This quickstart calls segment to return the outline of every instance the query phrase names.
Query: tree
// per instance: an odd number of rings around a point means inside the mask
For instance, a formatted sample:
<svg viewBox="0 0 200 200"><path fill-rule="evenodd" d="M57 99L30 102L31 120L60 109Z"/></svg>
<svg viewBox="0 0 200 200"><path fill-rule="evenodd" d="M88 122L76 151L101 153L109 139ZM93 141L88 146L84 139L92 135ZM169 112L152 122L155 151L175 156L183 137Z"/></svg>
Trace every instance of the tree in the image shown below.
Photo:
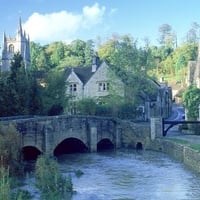
<svg viewBox="0 0 200 200"><path fill-rule="evenodd" d="M176 42L177 38L176 40L176 34L172 31L172 27L168 24L163 24L159 27L159 31L160 35L158 39L159 43L162 45L172 47L176 46L177 40Z"/></svg>
<svg viewBox="0 0 200 200"><path fill-rule="evenodd" d="M189 43L195 43L197 44L199 40L200 32L199 33L200 29L200 25L196 22L193 22L191 26L191 29L187 32L186 37L186 41Z"/></svg>
<svg viewBox="0 0 200 200"><path fill-rule="evenodd" d="M193 85L188 88L187 88L183 94L183 101L184 105L187 110L187 115L188 119L195 120L198 118L198 110L199 112L198 108L200 100L200 89Z"/></svg>
<svg viewBox="0 0 200 200"><path fill-rule="evenodd" d="M51 70L46 75L44 81L44 85L42 93L42 101L43 109L42 113L44 114L51 115L56 115L61 114L64 110L67 104L66 87L66 80L65 73L62 72L64 71Z"/></svg>
<svg viewBox="0 0 200 200"><path fill-rule="evenodd" d="M141 70L141 63L139 63L140 61L138 58L138 52L137 45L137 41L135 40L131 37L127 35L123 35L125 36L119 36L114 38L114 37L109 40L99 48L98 53L101 59L105 60L108 64L119 68L126 71L132 71L137 72L135 71Z"/></svg>
<svg viewBox="0 0 200 200"><path fill-rule="evenodd" d="M101 58L107 62L114 73L110 75L110 80L115 78L111 76L116 76L121 79L121 80L126 86L126 98L133 102L138 103L140 99L140 92L144 93L148 91L148 94L150 94L152 90L152 86L149 82L149 78L146 72L153 67L153 59L151 50L147 48L145 49L140 48L139 50L137 47L137 41L130 37L126 35L121 37L116 37L109 40L99 48L99 54Z"/></svg>
<svg viewBox="0 0 200 200"><path fill-rule="evenodd" d="M64 43L60 42L56 42L49 44L45 49L45 51L47 55L49 63L51 67L49 68L53 68L57 67L64 58L65 57L65 53L66 45Z"/></svg>
<svg viewBox="0 0 200 200"><path fill-rule="evenodd" d="M21 115L28 114L29 110L28 110L30 98L29 100L29 93L30 87L26 70L24 64L22 56L18 53L16 54L15 54L12 62L11 63L10 73L8 78L7 81L7 85L9 89L8 93L9 99L10 100L8 100L10 104L8 109L10 110L9 115Z"/></svg>
<svg viewBox="0 0 200 200"><path fill-rule="evenodd" d="M21 147L20 138L18 133L15 127L11 125L0 125L0 167L5 167L3 168L8 169L10 174L14 175L19 175L19 173L22 173L22 167L20 170L20 162L22 158L21 155Z"/></svg>
<svg viewBox="0 0 200 200"><path fill-rule="evenodd" d="M70 176L66 177L63 176L59 169L58 165L56 161L46 156L42 156L37 159L36 166L36 185L40 190L42 199L50 200L61 199L71 199L73 191L73 186L72 181Z"/></svg>
<svg viewBox="0 0 200 200"><path fill-rule="evenodd" d="M30 47L31 49L31 69L36 70L40 70L41 72L41 70L45 71L49 70L50 66L48 62L47 57L45 50L45 47L43 47L39 44L32 42L31 43Z"/></svg>

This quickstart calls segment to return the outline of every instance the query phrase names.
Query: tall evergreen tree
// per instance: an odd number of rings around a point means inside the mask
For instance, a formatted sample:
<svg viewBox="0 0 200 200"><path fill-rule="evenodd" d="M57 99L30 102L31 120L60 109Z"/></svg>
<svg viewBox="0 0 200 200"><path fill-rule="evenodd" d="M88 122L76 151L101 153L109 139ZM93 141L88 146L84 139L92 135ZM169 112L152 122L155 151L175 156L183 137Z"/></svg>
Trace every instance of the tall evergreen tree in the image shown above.
<svg viewBox="0 0 200 200"><path fill-rule="evenodd" d="M29 91L30 87L26 71L22 56L21 57L20 53L16 53L18 54L15 54L12 62L11 65L10 75L9 75L7 83L8 83L8 88L10 106L9 104L10 111L10 115L19 115L28 114L29 98Z"/></svg>

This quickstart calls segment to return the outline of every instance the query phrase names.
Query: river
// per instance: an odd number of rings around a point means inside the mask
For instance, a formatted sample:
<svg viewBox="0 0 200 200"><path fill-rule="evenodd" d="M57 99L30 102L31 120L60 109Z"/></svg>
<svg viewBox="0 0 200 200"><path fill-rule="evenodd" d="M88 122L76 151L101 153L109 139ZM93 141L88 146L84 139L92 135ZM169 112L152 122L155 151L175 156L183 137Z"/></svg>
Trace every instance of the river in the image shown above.
<svg viewBox="0 0 200 200"><path fill-rule="evenodd" d="M133 150L124 150L122 151L117 151L97 153L65 154L59 157L58 158L59 165L61 170L64 175L71 174L73 183L73 187L76 192L73 196L72 200L200 200L200 175L193 172L188 169L182 164L171 159L165 154L157 152L147 151L143 151L137 152ZM79 177L75 175L74 170L82 170L83 175ZM28 183L27 188L30 188L31 178L27 178L26 182ZM39 199L36 191L35 193L35 199Z"/></svg>

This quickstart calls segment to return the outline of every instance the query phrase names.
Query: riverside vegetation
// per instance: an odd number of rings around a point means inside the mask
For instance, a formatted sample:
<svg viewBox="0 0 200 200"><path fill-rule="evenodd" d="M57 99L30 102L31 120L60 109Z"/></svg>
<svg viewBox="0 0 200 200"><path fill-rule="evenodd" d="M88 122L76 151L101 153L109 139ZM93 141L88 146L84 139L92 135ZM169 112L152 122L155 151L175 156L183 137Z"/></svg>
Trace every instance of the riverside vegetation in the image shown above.
<svg viewBox="0 0 200 200"><path fill-rule="evenodd" d="M22 155L20 151L20 141L16 130L13 126L7 125L9 126L4 126L0 125L0 159L1 157L0 164L0 200L28 200L33 199L30 193L27 191L16 188L15 186L21 184L20 182L21 178L19 178L24 176L24 171ZM46 199L51 200L60 200L64 199L70 200L72 195L73 189L72 181L70 176L64 177L59 170L58 165L56 161L44 155L39 157L36 162L35 169L36 186L40 192L41 199L46 200Z"/></svg>

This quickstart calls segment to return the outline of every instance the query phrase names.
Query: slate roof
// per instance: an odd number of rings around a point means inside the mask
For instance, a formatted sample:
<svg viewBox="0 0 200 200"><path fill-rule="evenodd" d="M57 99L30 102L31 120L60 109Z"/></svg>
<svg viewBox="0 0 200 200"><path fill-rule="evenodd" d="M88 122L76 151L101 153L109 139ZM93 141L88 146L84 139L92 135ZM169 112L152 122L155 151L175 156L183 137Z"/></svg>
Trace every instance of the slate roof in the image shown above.
<svg viewBox="0 0 200 200"><path fill-rule="evenodd" d="M74 72L82 82L85 85L88 81L93 75L96 72L92 72L92 68L91 66L89 67L67 67L65 71L66 73L67 78L71 73L73 69Z"/></svg>

